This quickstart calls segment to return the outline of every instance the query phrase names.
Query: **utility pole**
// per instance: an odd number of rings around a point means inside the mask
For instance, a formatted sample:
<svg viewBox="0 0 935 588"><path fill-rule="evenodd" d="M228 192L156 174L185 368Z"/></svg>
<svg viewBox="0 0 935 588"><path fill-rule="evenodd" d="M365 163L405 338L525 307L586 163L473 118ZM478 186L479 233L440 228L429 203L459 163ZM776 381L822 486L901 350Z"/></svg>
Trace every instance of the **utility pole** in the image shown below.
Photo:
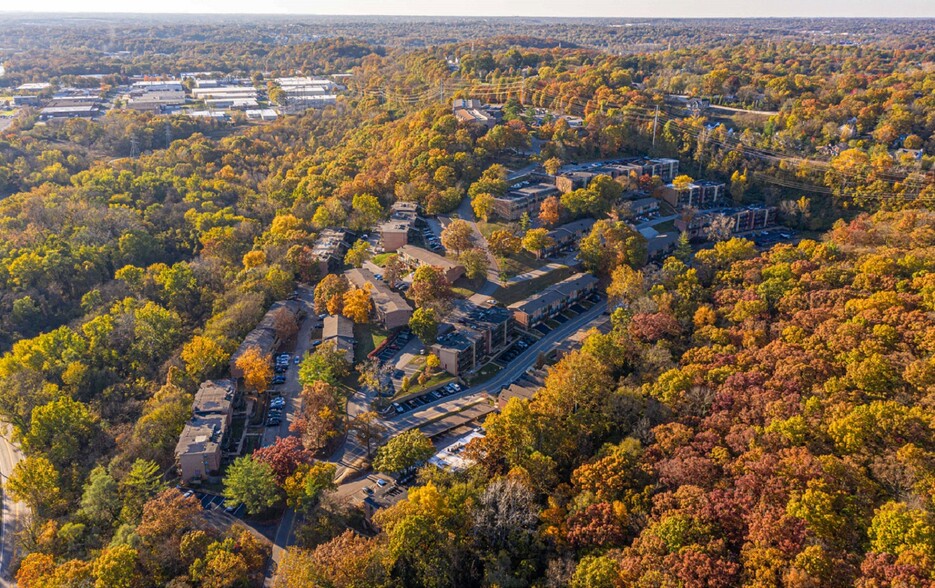
<svg viewBox="0 0 935 588"><path fill-rule="evenodd" d="M439 101L443 103L445 102L444 81L443 79L441 82L440 80L439 97Z"/></svg>
<svg viewBox="0 0 935 588"><path fill-rule="evenodd" d="M135 135L131 135L131 141L130 158L136 158L139 154L139 150L138 141Z"/></svg>
<svg viewBox="0 0 935 588"><path fill-rule="evenodd" d="M652 146L655 147L656 141L657 130L659 113L659 108L660 107L656 106L655 111L653 123L653 127Z"/></svg>
<svg viewBox="0 0 935 588"><path fill-rule="evenodd" d="M165 130L166 148L168 149L170 146L172 138L171 127L168 122L167 122L165 126Z"/></svg>

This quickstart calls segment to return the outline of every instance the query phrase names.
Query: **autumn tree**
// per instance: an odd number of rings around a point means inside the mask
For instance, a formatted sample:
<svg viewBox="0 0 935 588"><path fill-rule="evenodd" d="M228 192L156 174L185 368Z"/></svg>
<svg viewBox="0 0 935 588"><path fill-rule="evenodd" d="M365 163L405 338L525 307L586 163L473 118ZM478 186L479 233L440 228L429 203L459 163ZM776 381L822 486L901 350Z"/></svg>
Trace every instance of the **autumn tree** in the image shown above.
<svg viewBox="0 0 935 588"><path fill-rule="evenodd" d="M368 242L363 240L358 240L350 247L345 255L344 261L345 263L354 267L360 268L365 261L369 260L372 254L371 252L371 248Z"/></svg>
<svg viewBox="0 0 935 588"><path fill-rule="evenodd" d="M392 254L384 261L383 272L383 278L390 287L396 287L401 280L408 272L408 268L405 263L401 260L397 254Z"/></svg>
<svg viewBox="0 0 935 588"><path fill-rule="evenodd" d="M561 213L561 204L559 198L555 196L551 196L542 201L538 217L541 222L552 227L559 222Z"/></svg>
<svg viewBox="0 0 935 588"><path fill-rule="evenodd" d="M268 464L272 469L280 485L302 464L310 464L313 460L313 454L304 448L300 439L294 436L278 437L273 444L259 448L252 453L253 460Z"/></svg>
<svg viewBox="0 0 935 588"><path fill-rule="evenodd" d="M352 433L359 443L364 444L367 449L367 457L371 457L372 445L382 439L386 429L381 423L379 416L375 411L367 411L359 414L350 421L348 429Z"/></svg>
<svg viewBox="0 0 935 588"><path fill-rule="evenodd" d="M289 506L298 510L304 510L317 503L323 493L333 490L337 487L334 481L337 466L333 463L320 461L309 464L301 464L295 470L283 483L283 488L287 498L287 502Z"/></svg>
<svg viewBox="0 0 935 588"><path fill-rule="evenodd" d="M303 399L301 413L292 426L292 430L298 433L301 437L303 445L310 450L315 451L319 450L326 446L329 441L340 433L341 415L344 409L339 402L340 393L330 384L324 381L317 381L309 385L305 386L301 394Z"/></svg>
<svg viewBox="0 0 935 588"><path fill-rule="evenodd" d="M554 245L554 240L549 236L547 228L537 228L528 230L522 240L522 247L531 253L535 254L537 258L541 257L543 250Z"/></svg>
<svg viewBox="0 0 935 588"><path fill-rule="evenodd" d="M51 516L56 510L62 506L62 494L60 476L54 465L47 458L40 456L30 456L16 463L11 474L4 485L4 489L16 501L25 503L40 516L45 517Z"/></svg>
<svg viewBox="0 0 935 588"><path fill-rule="evenodd" d="M222 337L217 340L196 334L182 349L181 357L185 364L186 371L193 379L201 381L215 377L220 374L222 369L226 367L229 359L231 343L229 339Z"/></svg>
<svg viewBox="0 0 935 588"><path fill-rule="evenodd" d="M340 313L340 307L343 301L343 295L349 289L349 285L343 274L327 274L314 289L314 299L315 311L320 314L325 313L336 314Z"/></svg>
<svg viewBox="0 0 935 588"><path fill-rule="evenodd" d="M370 313L372 307L371 292L372 287L369 283L365 283L363 288L356 288L350 290L344 294L343 310L342 311L343 315L358 324L365 324L369 321Z"/></svg>
<svg viewBox="0 0 935 588"><path fill-rule="evenodd" d="M514 255L519 252L522 247L522 240L507 229L498 229L492 233L488 239L488 246L491 252L498 256L503 257L510 255Z"/></svg>
<svg viewBox="0 0 935 588"><path fill-rule="evenodd" d="M407 296L412 299L417 308L426 308L441 309L445 307L453 295L452 291L443 271L439 268L428 265L421 265L414 273L411 286L407 292Z"/></svg>
<svg viewBox="0 0 935 588"><path fill-rule="evenodd" d="M494 197L488 193L481 193L474 196L471 201L472 210L477 217L487 222L494 208Z"/></svg>
<svg viewBox="0 0 935 588"><path fill-rule="evenodd" d="M441 232L441 241L445 248L454 252L460 256L461 252L471 248L473 242L474 230L470 223L461 219L455 219L448 224Z"/></svg>
<svg viewBox="0 0 935 588"><path fill-rule="evenodd" d="M238 369L242 372L244 382L248 388L253 390L259 394L265 393L273 377L272 359L270 355L264 354L255 346L251 346L246 349L237 359L235 363Z"/></svg>

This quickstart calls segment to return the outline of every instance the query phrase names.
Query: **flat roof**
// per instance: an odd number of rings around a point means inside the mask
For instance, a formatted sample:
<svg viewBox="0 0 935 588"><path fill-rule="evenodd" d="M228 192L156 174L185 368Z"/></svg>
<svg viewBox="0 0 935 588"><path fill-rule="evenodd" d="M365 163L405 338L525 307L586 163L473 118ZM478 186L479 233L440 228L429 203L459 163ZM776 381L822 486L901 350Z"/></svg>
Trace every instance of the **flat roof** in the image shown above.
<svg viewBox="0 0 935 588"><path fill-rule="evenodd" d="M226 416L215 414L206 416L196 416L189 420L184 426L175 450L176 455L195 454L217 451L227 427Z"/></svg>
<svg viewBox="0 0 935 588"><path fill-rule="evenodd" d="M229 414L235 389L232 381L227 379L222 380L209 380L202 383L199 388L194 397L193 406L193 413L200 415L206 415L214 413L223 414Z"/></svg>

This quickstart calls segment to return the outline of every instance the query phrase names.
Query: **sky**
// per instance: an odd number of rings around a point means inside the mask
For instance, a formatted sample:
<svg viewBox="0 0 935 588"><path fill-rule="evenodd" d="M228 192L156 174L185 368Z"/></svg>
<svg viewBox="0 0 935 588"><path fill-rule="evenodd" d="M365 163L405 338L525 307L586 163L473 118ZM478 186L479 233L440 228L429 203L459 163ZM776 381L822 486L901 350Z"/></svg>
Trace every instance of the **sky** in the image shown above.
<svg viewBox="0 0 935 588"><path fill-rule="evenodd" d="M79 5L81 12L187 13L236 13L356 15L527 16L560 16L646 18L653 17L879 17L935 17L935 0L771 0L585 0L472 0L460 2L449 0L119 0L32 0L11 5L8 9L47 12L74 12Z"/></svg>

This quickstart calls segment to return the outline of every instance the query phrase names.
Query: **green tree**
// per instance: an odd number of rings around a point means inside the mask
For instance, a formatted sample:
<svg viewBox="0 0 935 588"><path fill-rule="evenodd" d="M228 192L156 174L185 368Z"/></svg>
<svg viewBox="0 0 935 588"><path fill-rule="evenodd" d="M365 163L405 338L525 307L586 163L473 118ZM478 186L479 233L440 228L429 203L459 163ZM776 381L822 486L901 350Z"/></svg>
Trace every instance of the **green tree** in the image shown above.
<svg viewBox="0 0 935 588"><path fill-rule="evenodd" d="M386 444L379 448L373 462L373 467L377 470L383 472L402 472L410 470L419 464L424 462L435 453L434 447L431 441L420 431L416 429L410 429L390 439Z"/></svg>
<svg viewBox="0 0 935 588"><path fill-rule="evenodd" d="M305 386L310 386L317 382L325 382L333 386L337 385L338 381L349 373L350 366L345 357L343 352L339 350L334 342L328 341L318 346L314 352L306 356L300 365L298 379Z"/></svg>
<svg viewBox="0 0 935 588"><path fill-rule="evenodd" d="M344 262L357 268L362 267L363 263L371 258L371 249L368 241L358 240L353 245L347 252L344 259Z"/></svg>
<svg viewBox="0 0 935 588"><path fill-rule="evenodd" d="M435 343L438 330L438 319L436 311L432 308L420 307L415 309L409 320L409 326L411 331L422 341L424 345L429 346Z"/></svg>
<svg viewBox="0 0 935 588"><path fill-rule="evenodd" d="M450 285L443 271L439 268L427 265L422 265L414 272L411 286L407 292L407 296L415 302L417 308L431 307L437 311L445 307L453 295Z"/></svg>
<svg viewBox="0 0 935 588"><path fill-rule="evenodd" d="M85 404L67 397L62 397L34 409L28 433L21 436L24 448L27 452L44 454L52 463L61 468L67 468L89 456L88 449L94 447L93 441L98 437L99 432L98 421Z"/></svg>
<svg viewBox="0 0 935 588"><path fill-rule="evenodd" d="M458 259L465 268L465 274L468 279L479 281L486 279L487 274L489 267L489 261L486 252L478 248L465 250Z"/></svg>
<svg viewBox="0 0 935 588"><path fill-rule="evenodd" d="M247 455L237 459L229 466L224 481L223 496L232 504L244 503L247 513L253 515L258 514L274 506L280 499L280 489L277 483L275 473L271 466L267 463L254 460L251 455Z"/></svg>
<svg viewBox="0 0 935 588"><path fill-rule="evenodd" d="M123 508L120 518L126 522L137 522L142 514L144 505L151 499L167 488L163 479L159 465L151 460L137 459L133 463L129 471L120 483L120 491L123 501Z"/></svg>
<svg viewBox="0 0 935 588"><path fill-rule="evenodd" d="M80 512L94 524L102 528L107 528L113 525L120 513L121 503L117 482L103 466L99 465L91 471L80 501Z"/></svg>

